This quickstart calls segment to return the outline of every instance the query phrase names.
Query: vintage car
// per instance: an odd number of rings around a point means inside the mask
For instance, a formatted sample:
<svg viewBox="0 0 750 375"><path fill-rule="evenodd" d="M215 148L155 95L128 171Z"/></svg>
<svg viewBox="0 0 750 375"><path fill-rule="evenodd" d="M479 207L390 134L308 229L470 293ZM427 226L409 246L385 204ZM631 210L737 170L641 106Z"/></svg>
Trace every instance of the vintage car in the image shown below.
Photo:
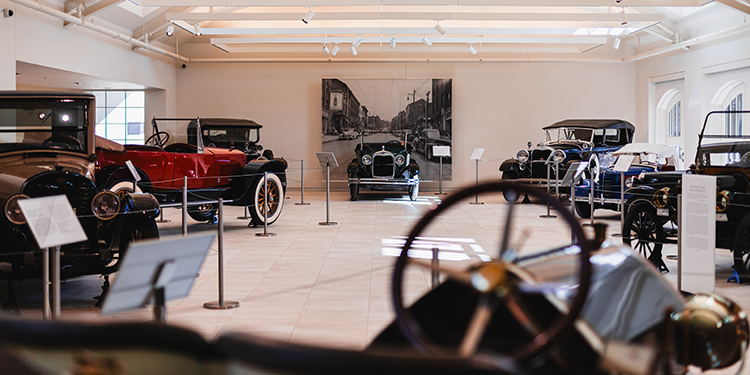
<svg viewBox="0 0 750 375"><path fill-rule="evenodd" d="M42 253L32 235L18 204L19 200L65 194L72 206L87 237L86 241L61 246L62 279L91 274L108 274L117 270L117 262L131 241L160 237L155 221L161 209L152 194L136 193L117 195L97 187L94 182L95 138L95 99L93 95L64 92L0 91L0 200L4 203L0 229L0 262L10 266L0 268L0 279L38 278L42 276Z"/></svg>
<svg viewBox="0 0 750 375"><path fill-rule="evenodd" d="M575 211L582 218L590 218L592 213L591 206L591 185L593 180L593 194L594 210L600 208L619 211L621 204L621 190L632 186L633 178L638 176L642 173L665 171L675 171L677 163L677 153L675 149L667 145L650 143L631 143L614 152L610 155L602 155L598 170L588 174L593 178L582 179L579 184L575 186ZM624 172L625 182L622 186L621 181L621 172L614 170L615 166L621 155L632 155L633 157L628 170ZM626 194L626 201L631 196Z"/></svg>
<svg viewBox="0 0 750 375"><path fill-rule="evenodd" d="M201 334L176 326L141 323L105 323L44 322L25 319L0 319L0 351L8 373L37 374L18 370L27 366L66 373L171 374L305 374L309 375L350 374L408 374L412 375L459 374L682 374L699 370L724 369L743 360L749 337L747 316L737 304L720 296L701 294L685 299L641 257L627 247L607 245L604 232L587 239L572 214L558 200L533 188L495 181L459 191L422 217L404 241L393 272L391 293L397 317L362 351L336 349L283 342L239 332L225 333L209 343ZM439 243L440 263L422 260L431 247L426 241L441 241L433 231L454 220L456 209L479 194L499 194L532 194L534 201L550 205L568 227L562 228L560 242L530 254L518 253L519 244L507 237L518 233L510 228L521 222L512 208L496 213L502 238L468 238L462 230L452 238L468 245L472 239L485 244L487 258L468 263L447 261L458 257L454 244ZM425 284L425 272L439 271L439 285L421 295L414 284Z"/></svg>
<svg viewBox="0 0 750 375"><path fill-rule="evenodd" d="M446 134L438 129L423 129L418 132L413 141L414 146L414 150L423 154L427 161L434 159L433 152L433 146L451 146L451 138ZM444 161L450 161L452 157L443 157Z"/></svg>
<svg viewBox="0 0 750 375"><path fill-rule="evenodd" d="M357 139L359 135L359 134L356 129L352 128L348 129L346 129L339 133L339 139L342 140L350 140Z"/></svg>
<svg viewBox="0 0 750 375"><path fill-rule="evenodd" d="M391 133L363 132L360 143L355 148L355 157L348 165L347 169L351 201L357 201L361 189L385 191L390 191L407 189L411 200L416 200L419 193L419 165L411 158L410 149L406 140L402 141L394 137L395 134L405 137L406 133Z"/></svg>
<svg viewBox="0 0 750 375"><path fill-rule="evenodd" d="M557 187L557 181L562 180L570 164L576 161L588 161L592 164L598 164L598 155L615 151L627 144L632 142L635 128L632 124L624 120L610 119L606 120L594 119L567 119L542 128L546 132L545 141L538 144L532 148L532 143L528 141L527 148L518 151L515 158L505 160L500 166L502 180L533 184L545 187L550 176L551 188ZM570 188L566 186L560 186L559 191L565 194L569 193ZM548 177L548 166L550 171Z"/></svg>
<svg viewBox="0 0 750 375"><path fill-rule="evenodd" d="M260 140L260 130L263 126L252 120L242 119L220 118L197 118L190 119L187 126L188 144L198 146L197 136L199 127L203 135L203 145L214 148L218 148L237 149L243 151L247 156L247 162L263 157L269 160L274 160L274 155L272 149L265 149L258 143ZM158 128L157 121L178 121L181 119L163 118L153 118L152 123L154 133L158 132ZM287 164L283 159L278 159L281 161Z"/></svg>
<svg viewBox="0 0 750 375"><path fill-rule="evenodd" d="M625 205L626 212L622 235L624 242L632 245L634 249L646 257L659 269L664 272L668 270L662 259L662 251L664 244L676 244L678 236L677 216L678 196L681 192L681 183L684 173L717 176L716 213L716 247L732 250L734 257L734 267L742 283L750 281L750 196L748 188L750 184L750 143L746 140L748 135L738 134L727 134L722 122L725 117L731 115L746 116L750 111L713 111L706 116L699 140L695 163L685 172L644 173L634 180L631 188L625 193L630 196Z"/></svg>
<svg viewBox="0 0 750 375"><path fill-rule="evenodd" d="M214 147L204 147L202 137L197 138L196 145L184 143L174 143L167 145L168 133L157 130L143 145L120 145L110 141L106 147L97 147L96 176L97 186L114 191L132 190L134 178L126 165L126 161L132 161L141 179L137 184L138 190L152 193L162 203L182 202L183 177L188 177L188 202L210 202L222 197L227 205L248 206L252 225L262 225L266 220L266 201L268 207L266 224L273 224L281 214L284 198L286 179L286 162L273 159L260 158L252 159L244 152L237 149ZM197 221L215 221L216 204L212 203L191 205L187 213ZM268 184L263 184L264 172L268 172ZM201 133L202 119L198 124L197 133Z"/></svg>

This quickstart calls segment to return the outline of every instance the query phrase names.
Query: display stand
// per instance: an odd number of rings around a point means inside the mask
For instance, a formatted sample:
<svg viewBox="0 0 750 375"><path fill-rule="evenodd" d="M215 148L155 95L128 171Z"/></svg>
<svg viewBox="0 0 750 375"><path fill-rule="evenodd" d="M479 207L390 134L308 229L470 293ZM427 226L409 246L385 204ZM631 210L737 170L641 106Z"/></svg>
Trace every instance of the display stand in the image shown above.
<svg viewBox="0 0 750 375"><path fill-rule="evenodd" d="M301 183L301 198L300 202L294 204L297 205L308 205L311 203L304 202L304 158L303 160L302 158L300 166L301 165L300 179Z"/></svg>
<svg viewBox="0 0 750 375"><path fill-rule="evenodd" d="M335 167L340 167L336 160L335 155L331 152L317 152L316 155L321 166L326 169L326 222L319 222L319 225L333 226L338 224L335 222L331 222L330 219L330 166L332 162Z"/></svg>
<svg viewBox="0 0 750 375"><path fill-rule="evenodd" d="M216 235L214 234L201 234L181 237L175 236L159 240L144 241L131 244L126 255L122 258L118 275L104 301L101 312L105 315L137 309L147 306L153 301L155 322L164 324L166 314L165 303L170 300L187 297L200 268Z"/></svg>
<svg viewBox="0 0 750 375"><path fill-rule="evenodd" d="M551 178L550 173L550 162L548 159L545 163L547 168L547 184L546 191L549 196L550 193ZM547 207L547 213L544 215L540 215L540 218L554 218L558 217L556 215L552 215L550 211L550 205L548 202Z"/></svg>
<svg viewBox="0 0 750 375"><path fill-rule="evenodd" d="M686 174L682 178L682 192L679 205L678 268L678 291L695 294L700 293L713 293L715 288L716 270L715 262L716 224L716 176ZM662 254L658 254L660 262Z"/></svg>
<svg viewBox="0 0 750 375"><path fill-rule="evenodd" d="M588 161L583 161L579 162L573 162L568 169L560 185L570 185L570 206L571 212L575 217L575 185L588 165ZM571 230L571 241L575 241L575 235Z"/></svg>
<svg viewBox="0 0 750 375"><path fill-rule="evenodd" d="M450 146L433 146L433 156L439 156L439 192L435 193L435 195L446 195L446 193L443 193L442 189L443 175L442 177L443 167L443 157L450 157Z"/></svg>
<svg viewBox="0 0 750 375"><path fill-rule="evenodd" d="M480 160L485 150L485 148L475 148L470 158L470 160L475 160L475 185L479 186L478 185L478 163ZM478 205L482 205L485 203L483 202L479 202L478 199L478 192L475 196L475 201L473 202L468 203L471 204Z"/></svg>
<svg viewBox="0 0 750 375"><path fill-rule="evenodd" d="M42 251L43 257L43 294L44 298L43 309L43 319L60 319L60 260L61 246L87 240L86 235L67 197L63 195L46 197L19 200L18 204L39 247ZM52 276L52 291L50 295L50 272ZM50 310L50 296L53 304Z"/></svg>
<svg viewBox="0 0 750 375"><path fill-rule="evenodd" d="M224 301L224 274L223 245L224 230L223 219L223 199L219 197L218 202L218 280L218 301L204 303L204 308L211 309L230 309L239 307L240 303L237 301Z"/></svg>
<svg viewBox="0 0 750 375"><path fill-rule="evenodd" d="M619 206L621 215L620 216L621 224L620 226L624 225L625 207L624 205L626 200L624 195L625 187L625 174L629 169L632 162L636 155L620 155L613 169L615 171L620 172L620 202ZM621 237L623 233L614 233L611 237Z"/></svg>

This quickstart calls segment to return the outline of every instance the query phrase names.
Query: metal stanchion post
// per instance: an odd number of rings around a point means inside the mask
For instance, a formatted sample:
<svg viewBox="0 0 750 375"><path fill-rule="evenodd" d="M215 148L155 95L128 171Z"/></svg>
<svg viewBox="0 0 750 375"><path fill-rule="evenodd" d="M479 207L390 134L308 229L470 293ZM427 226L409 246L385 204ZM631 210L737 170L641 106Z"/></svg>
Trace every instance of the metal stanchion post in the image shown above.
<svg viewBox="0 0 750 375"><path fill-rule="evenodd" d="M574 191L575 183L576 178L572 178L574 179L571 179L570 190L570 207L571 213L575 218L575 189ZM571 242L575 242L575 234L573 230L571 228Z"/></svg>
<svg viewBox="0 0 750 375"><path fill-rule="evenodd" d="M263 184L264 192L264 203L263 207L264 211L264 233L256 233L256 236L263 237L272 237L277 235L274 233L268 233L268 213L269 209L268 200L268 182L267 177L268 173L267 170L264 174Z"/></svg>
<svg viewBox="0 0 750 375"><path fill-rule="evenodd" d="M330 222L330 164L327 160L326 163L326 218L326 222L320 222L319 225L337 225L337 222Z"/></svg>
<svg viewBox="0 0 750 375"><path fill-rule="evenodd" d="M182 234L184 237L187 233L187 187L188 185L187 180L187 176L183 176L184 185L183 183L182 200Z"/></svg>
<svg viewBox="0 0 750 375"><path fill-rule="evenodd" d="M218 267L219 289L219 297L218 301L204 303L204 308L211 309L229 309L239 307L240 303L237 301L224 301L224 287L223 280L224 282L223 268L224 270L223 261L223 239L224 235L223 214L223 199L219 197L218 202Z"/></svg>
<svg viewBox="0 0 750 375"><path fill-rule="evenodd" d="M590 192L589 196L590 210L590 222L589 226L593 226L594 224L594 179L593 172L592 172L590 180Z"/></svg>
<svg viewBox="0 0 750 375"><path fill-rule="evenodd" d="M161 208L159 219L155 220L157 222L162 223L171 222L171 220L163 218L163 214L164 210L162 209Z"/></svg>
<svg viewBox="0 0 750 375"><path fill-rule="evenodd" d="M52 249L53 253L52 259L51 266L50 266L52 274L52 289L51 293L52 299L52 320L58 320L60 317L61 306L60 285L61 280L60 275L61 268L60 261L60 253L61 251L60 246L56 246Z"/></svg>
<svg viewBox="0 0 750 375"><path fill-rule="evenodd" d="M50 255L51 249L47 248L42 249L43 283L43 319L48 321L51 317L50 300Z"/></svg>
<svg viewBox="0 0 750 375"><path fill-rule="evenodd" d="M248 215L248 207L246 206L244 206L244 216L238 216L237 219L250 219L250 217Z"/></svg>
<svg viewBox="0 0 750 375"><path fill-rule="evenodd" d="M680 231L682 230L682 194L678 194L677 199L677 226L678 230L677 253L678 268L677 279L677 290L682 293L682 275L683 271L682 256L682 244Z"/></svg>
<svg viewBox="0 0 750 375"><path fill-rule="evenodd" d="M547 184L546 191L549 196L550 193L551 178L550 175L550 166L549 162L546 163L547 167ZM555 218L558 216L554 215L551 215L550 210L551 208L549 204L547 204L547 211L546 215L540 215L540 218Z"/></svg>
<svg viewBox="0 0 750 375"><path fill-rule="evenodd" d="M437 247L433 247L432 250L432 263L433 267L431 277L432 275L432 289L435 289L439 283L439 270L438 272L437 268L439 265L439 258L438 256L439 252L439 248Z"/></svg>
<svg viewBox="0 0 750 375"><path fill-rule="evenodd" d="M475 159L475 185L479 186L478 185L478 165L479 159ZM468 204L472 204L481 205L485 203L483 202L478 202L478 192L475 196L475 202L471 202Z"/></svg>
<svg viewBox="0 0 750 375"><path fill-rule="evenodd" d="M297 205L309 205L309 203L304 202L304 159L302 159L301 162L301 170L300 174L301 188L301 201L297 203L294 204Z"/></svg>
<svg viewBox="0 0 750 375"><path fill-rule="evenodd" d="M620 201L619 206L621 214L621 220L620 225L621 229L624 222L624 214L625 216L624 208L625 198L624 194L624 190L625 172L621 170L620 175ZM620 233L614 233L613 232L612 237L620 237L623 235Z"/></svg>
<svg viewBox="0 0 750 375"><path fill-rule="evenodd" d="M555 189L558 201L560 201L561 196L560 192L560 188L559 169L559 162L555 162L555 176L556 180Z"/></svg>
<svg viewBox="0 0 750 375"><path fill-rule="evenodd" d="M439 192L435 193L435 195L446 195L446 193L443 193L442 188L443 176L442 178L443 166L442 160L443 162L443 158L441 155L439 158Z"/></svg>

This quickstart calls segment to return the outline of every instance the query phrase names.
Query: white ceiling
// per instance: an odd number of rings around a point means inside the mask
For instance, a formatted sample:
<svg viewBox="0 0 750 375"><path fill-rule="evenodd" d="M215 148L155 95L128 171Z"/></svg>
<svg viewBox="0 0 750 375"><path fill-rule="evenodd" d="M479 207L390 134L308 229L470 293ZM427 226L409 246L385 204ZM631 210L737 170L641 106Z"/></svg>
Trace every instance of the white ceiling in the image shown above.
<svg viewBox="0 0 750 375"><path fill-rule="evenodd" d="M86 19L95 18L99 23L149 45L176 48L179 55L191 62L224 61L559 61L598 61L625 62L649 56L655 52L687 49L699 41L695 37L728 30L725 36L742 36L745 29L738 29L750 11L746 0L402 0L87 0L70 0L49 6ZM165 33L169 24L176 26L174 36L168 37ZM338 45L339 49L337 56L324 53L324 44L330 52ZM315 12L308 24L302 21L309 12ZM354 56L350 47L361 39ZM442 35L435 27L439 22L446 32ZM199 25L203 35L196 35L195 25ZM620 49L613 48L616 39L620 39ZM469 51L470 45L478 52L473 56ZM10 0L23 5L23 0Z"/></svg>

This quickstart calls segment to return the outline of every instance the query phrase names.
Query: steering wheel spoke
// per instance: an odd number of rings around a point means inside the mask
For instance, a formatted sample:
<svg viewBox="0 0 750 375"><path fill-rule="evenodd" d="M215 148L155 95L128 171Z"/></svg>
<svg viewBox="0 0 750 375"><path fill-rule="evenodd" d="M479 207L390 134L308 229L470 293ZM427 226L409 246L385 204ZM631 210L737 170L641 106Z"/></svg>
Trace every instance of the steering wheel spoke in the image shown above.
<svg viewBox="0 0 750 375"><path fill-rule="evenodd" d="M441 274L445 274L450 278L457 281L467 285L472 285L472 273L465 271L459 271L449 268L433 264L433 263L420 259L414 258L410 258L409 263L426 269L437 271Z"/></svg>
<svg viewBox="0 0 750 375"><path fill-rule="evenodd" d="M459 357L466 357L473 356L476 352L497 307L500 299L493 293L484 293L480 295L475 311L459 347Z"/></svg>

